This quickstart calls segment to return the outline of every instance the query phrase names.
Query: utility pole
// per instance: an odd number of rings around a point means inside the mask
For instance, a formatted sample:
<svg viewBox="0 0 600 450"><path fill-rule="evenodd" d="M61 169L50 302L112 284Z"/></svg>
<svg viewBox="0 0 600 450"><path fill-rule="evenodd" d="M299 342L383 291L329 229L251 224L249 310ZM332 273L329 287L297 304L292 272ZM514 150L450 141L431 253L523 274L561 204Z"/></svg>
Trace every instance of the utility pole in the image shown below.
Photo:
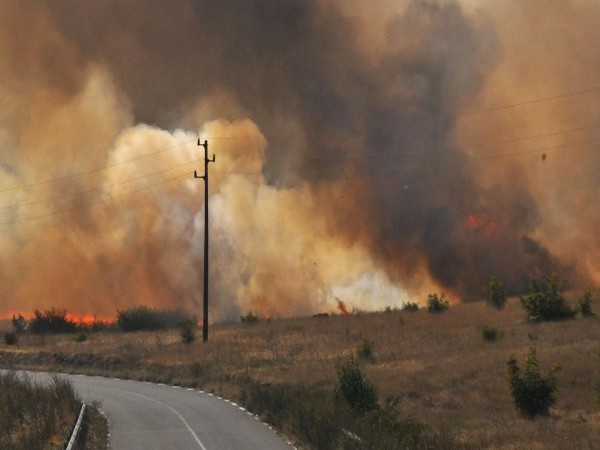
<svg viewBox="0 0 600 450"><path fill-rule="evenodd" d="M199 179L203 179L205 183L204 188L204 204L205 210L204 233L204 272L203 295L203 340L205 343L208 339L208 289L209 267L209 255L208 251L209 247L209 234L208 187L208 164L211 162L215 163L215 155L213 155L211 160L208 157L208 143L205 139L204 143L200 143L200 138L198 138L198 146L204 147L204 158L205 170L203 176L198 176L196 169L194 172L194 178Z"/></svg>

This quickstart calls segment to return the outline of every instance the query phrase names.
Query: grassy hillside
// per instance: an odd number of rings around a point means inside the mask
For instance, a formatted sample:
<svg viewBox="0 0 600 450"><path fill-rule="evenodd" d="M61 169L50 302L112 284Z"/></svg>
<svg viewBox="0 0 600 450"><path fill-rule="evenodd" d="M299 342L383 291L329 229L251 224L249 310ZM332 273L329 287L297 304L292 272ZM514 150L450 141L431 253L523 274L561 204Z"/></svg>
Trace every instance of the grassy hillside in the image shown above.
<svg viewBox="0 0 600 450"><path fill-rule="evenodd" d="M200 387L239 400L243 387L253 382L263 386L285 386L313 392L332 392L336 382L336 365L344 357L353 354L366 342L372 343L373 356L364 360L363 371L376 386L381 400L389 396L399 397L399 417L411 417L431 425L431 429L451 434L455 443L468 448L600 448L600 409L598 403L598 386L600 382L600 320L594 317L536 324L528 323L518 301L510 300L506 308L498 311L482 303L457 305L440 314L431 314L424 310L416 312L385 312L346 316L284 319L212 326L209 343L182 344L177 331L91 334L87 340L78 343L73 335L53 336L23 336L16 347L1 346L0 365L67 370L82 373L98 373ZM542 372L559 362L557 403L549 417L532 420L523 418L514 407L507 384L506 361L513 354L522 363L530 345L536 346ZM500 338L492 343L483 339L481 328L491 324L500 331ZM592 304L593 310L600 311L600 304Z"/></svg>

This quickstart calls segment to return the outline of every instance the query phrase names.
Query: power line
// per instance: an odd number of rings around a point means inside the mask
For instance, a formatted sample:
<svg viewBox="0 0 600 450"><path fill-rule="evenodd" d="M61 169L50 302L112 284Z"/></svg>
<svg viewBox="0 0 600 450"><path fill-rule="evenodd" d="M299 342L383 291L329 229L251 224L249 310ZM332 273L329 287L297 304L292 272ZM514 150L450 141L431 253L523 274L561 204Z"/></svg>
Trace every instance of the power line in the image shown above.
<svg viewBox="0 0 600 450"><path fill-rule="evenodd" d="M195 138L187 141L149 153L141 155L125 160L124 160L111 164L86 170L63 176L44 180L37 182L31 183L0 189L0 193L13 191L53 183L76 178L98 172L100 172L125 164L162 153L185 145L195 141Z"/></svg>
<svg viewBox="0 0 600 450"><path fill-rule="evenodd" d="M533 149L515 152L501 154L495 155L473 156L466 155L471 159L475 160L494 159L506 157L522 155L527 154L538 153L553 150L572 147L586 144L600 141L600 137L598 138L581 141L562 145Z"/></svg>
<svg viewBox="0 0 600 450"><path fill-rule="evenodd" d="M162 170L149 173L119 182L86 190L23 203L18 203L0 206L0 210L24 206L29 206L88 195L101 191L107 188L129 183L168 172L198 161L197 158ZM547 147L543 147L500 154L479 156L475 155L465 155L469 158L475 160L494 159L548 151L586 144L598 141L600 138L595 138L582 141ZM542 137L554 136L582 130L597 128L599 125L594 125L555 132L534 135L508 140L473 144L471 148L479 146L489 146L510 143ZM257 176L262 175L262 171L229 171L213 170L213 172L223 175L236 175ZM404 164L400 166L387 166L382 168L372 167L364 170L365 173L392 172L408 166ZM304 175L344 175L344 170L321 170L309 172L304 172ZM396 156L421 153L416 151L399 153L395 151L383 153L378 153L377 157ZM314 155L315 159L336 159L342 157L339 155ZM357 154L347 155L342 156L360 158L373 156L370 154ZM289 169L299 172L303 169L297 166ZM423 153L423 156L431 157L436 155L431 153ZM415 167L415 162L410 165Z"/></svg>
<svg viewBox="0 0 600 450"><path fill-rule="evenodd" d="M27 217L5 222L0 222L0 226L7 226L53 216L87 208L96 204L105 203L109 201L105 199L101 199L85 204L59 210L57 210L47 213L34 216L29 216ZM157 186L163 184L182 178L185 176L189 176L189 172L186 172L160 181L128 192L111 196L111 200L128 196Z"/></svg>
<svg viewBox="0 0 600 450"><path fill-rule="evenodd" d="M600 128L600 125L596 124L597 125L586 126L569 129L560 131L537 134L515 138L499 141L482 142L473 144L465 145L458 145L461 147L467 148L471 148L489 146L493 146L530 140L539 138L557 136L571 133L580 131L584 131L592 129Z"/></svg>
<svg viewBox="0 0 600 450"><path fill-rule="evenodd" d="M172 170L177 169L198 161L198 159L194 159L185 163L170 167L170 168L146 174L115 183L113 183L82 191L52 197L25 203L19 203L8 205L0 206L0 210L14 208L20 206L29 206L46 203L63 199L89 195L93 193L104 191L107 188L121 185L129 183L171 171Z"/></svg>
<svg viewBox="0 0 600 450"><path fill-rule="evenodd" d="M600 86L597 86L581 90L564 93L551 96L534 99L515 103L502 105L459 113L459 115L464 116L472 115L489 112L507 109L517 107L535 104L553 100L571 97L600 91Z"/></svg>

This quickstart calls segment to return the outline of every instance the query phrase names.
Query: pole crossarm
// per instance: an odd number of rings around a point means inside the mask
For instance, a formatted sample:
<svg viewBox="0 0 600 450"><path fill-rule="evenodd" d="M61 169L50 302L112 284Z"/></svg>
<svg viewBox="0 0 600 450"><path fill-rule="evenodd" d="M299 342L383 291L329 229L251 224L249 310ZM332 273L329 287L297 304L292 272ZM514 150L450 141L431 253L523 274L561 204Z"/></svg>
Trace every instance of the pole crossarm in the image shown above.
<svg viewBox="0 0 600 450"><path fill-rule="evenodd" d="M214 153L210 159L208 156L208 143L206 139L202 144L199 137L198 139L198 146L204 147L204 175L199 175L195 169L194 172L194 179L204 179L204 211L205 215L204 232L204 264L203 297L203 340L205 343L208 339L208 304L209 262L208 252L209 244L209 220L208 183L208 164L216 162Z"/></svg>

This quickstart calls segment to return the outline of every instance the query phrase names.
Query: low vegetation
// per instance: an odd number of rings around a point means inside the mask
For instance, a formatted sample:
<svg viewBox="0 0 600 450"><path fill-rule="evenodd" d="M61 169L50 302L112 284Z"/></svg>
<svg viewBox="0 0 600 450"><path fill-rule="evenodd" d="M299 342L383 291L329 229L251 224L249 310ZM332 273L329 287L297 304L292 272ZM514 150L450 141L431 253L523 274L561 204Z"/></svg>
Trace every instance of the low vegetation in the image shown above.
<svg viewBox="0 0 600 450"><path fill-rule="evenodd" d="M518 298L508 300L501 312L483 302L455 305L443 314L430 314L424 309L408 314L400 310L356 315L331 314L305 318L260 320L251 324L213 324L208 343L189 345L183 341L180 329L133 332L87 332L85 341L77 342L76 334L46 335L18 334L18 347L0 344L0 366L100 374L195 387L238 401L291 438L301 448L558 448L565 441L573 448L594 448L600 440L600 387L600 364L599 360L600 320L592 316L584 320L526 321ZM555 403L548 408L549 419L538 413L533 420L516 406L507 377L507 362L514 354L518 377L525 379L527 363L517 363L526 353L534 340L543 369L558 361L562 371L554 373L557 389L554 393ZM337 371L351 357L365 384L375 387L377 408L362 410L353 409L344 397L336 394L340 379ZM584 293L567 293L574 306ZM590 311L596 307L598 297L590 296ZM540 378L548 379L548 372L542 369ZM496 335L494 343L483 335Z"/></svg>
<svg viewBox="0 0 600 450"><path fill-rule="evenodd" d="M242 323L251 324L257 323L259 321L259 317L256 315L251 311L250 311L245 315L240 316L240 319Z"/></svg>
<svg viewBox="0 0 600 450"><path fill-rule="evenodd" d="M376 387L363 373L357 360L350 357L339 362L337 366L337 382L333 391L312 390L304 386L298 386L247 384L242 393L242 402L251 411L261 416L268 422L293 435L312 448L319 449L405 449L434 448L434 443L442 444L439 448L452 448L457 446L453 438L446 436L440 439L440 435L431 432L426 425L411 418L401 419L398 411L399 399L389 397L383 404L379 403Z"/></svg>
<svg viewBox="0 0 600 450"><path fill-rule="evenodd" d="M584 317L590 317L594 316L591 305L593 297L591 290L587 289L580 298L576 309L578 313L579 313Z"/></svg>
<svg viewBox="0 0 600 450"><path fill-rule="evenodd" d="M484 325L481 329L481 333L483 340L488 342L492 342L496 341L502 337L503 333L494 326L487 324L489 325Z"/></svg>
<svg viewBox="0 0 600 450"><path fill-rule="evenodd" d="M143 306L117 311L117 325L119 329L126 332L139 331L153 331L158 330L173 329L177 328L179 324L185 321L190 321L197 322L196 318L180 310L155 309Z"/></svg>
<svg viewBox="0 0 600 450"><path fill-rule="evenodd" d="M50 384L44 385L34 383L31 379L25 376L21 377L9 372L0 374L0 438L0 448L17 450L54 449L63 449L68 439L81 404L70 383L62 379L55 377Z"/></svg>
<svg viewBox="0 0 600 450"><path fill-rule="evenodd" d="M419 310L419 306L418 304L414 302L407 301L402 304L401 310L404 311L410 312L414 312Z"/></svg>
<svg viewBox="0 0 600 450"><path fill-rule="evenodd" d="M365 361L374 362L374 343L367 339L363 339L363 340L356 350L356 354L359 359Z"/></svg>
<svg viewBox="0 0 600 450"><path fill-rule="evenodd" d="M427 304L427 308L428 312L433 313L440 313L445 311L449 309L449 302L444 293L441 293L439 296L436 292L428 295Z"/></svg>
<svg viewBox="0 0 600 450"><path fill-rule="evenodd" d="M351 357L339 363L337 367L337 383L335 389L336 397L345 401L352 410L359 413L364 413L378 408L378 398L376 389L373 383L364 376L357 360Z"/></svg>
<svg viewBox="0 0 600 450"><path fill-rule="evenodd" d="M548 275L539 280L532 279L530 283L530 293L524 297L520 297L521 304L527 315L527 319L531 321L548 321L569 319L575 317L576 311L568 305L564 292L566 284L555 275Z"/></svg>
<svg viewBox="0 0 600 450"><path fill-rule="evenodd" d="M556 402L557 383L556 374L560 369L558 363L551 369L546 377L542 376L539 369L536 351L535 347L530 347L527 355L524 372L521 371L515 358L512 355L507 362L510 391L517 407L521 413L530 418L540 415L545 416L549 415L549 410Z"/></svg>
<svg viewBox="0 0 600 450"><path fill-rule="evenodd" d="M34 334L63 333L76 333L79 329L78 324L73 321L68 319L66 310L51 309L43 312L38 310L34 311L34 317L28 321L28 329Z"/></svg>
<svg viewBox="0 0 600 450"><path fill-rule="evenodd" d="M198 327L196 321L189 319L182 321L178 324L178 328L180 333L181 341L186 344L190 344L196 340L196 335Z"/></svg>
<svg viewBox="0 0 600 450"><path fill-rule="evenodd" d="M16 345L18 341L18 337L16 333L14 332L6 332L4 335L4 340L7 346L8 345Z"/></svg>
<svg viewBox="0 0 600 450"><path fill-rule="evenodd" d="M503 283L494 276L492 276L489 281L488 288L488 293L487 297L488 303L492 306L497 309L502 309L505 305L507 300L505 288Z"/></svg>

